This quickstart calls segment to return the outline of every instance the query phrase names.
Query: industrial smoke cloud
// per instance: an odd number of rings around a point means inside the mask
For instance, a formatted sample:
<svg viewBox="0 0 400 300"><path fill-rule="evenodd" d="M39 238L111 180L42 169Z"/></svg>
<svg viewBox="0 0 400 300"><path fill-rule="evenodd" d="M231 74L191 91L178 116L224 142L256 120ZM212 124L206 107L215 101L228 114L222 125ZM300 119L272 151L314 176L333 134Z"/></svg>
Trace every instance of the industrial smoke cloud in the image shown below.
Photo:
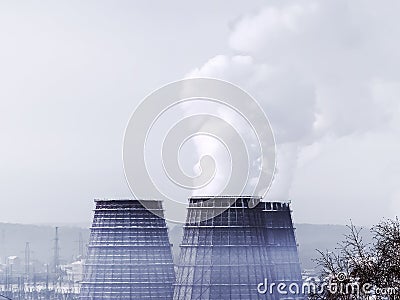
<svg viewBox="0 0 400 300"><path fill-rule="evenodd" d="M236 83L251 93L261 104L270 119L276 136L278 155L277 173L269 195L270 199L284 200L292 197L299 201L298 205L312 205L322 209L330 201L345 205L351 210L372 205L383 198L390 199L385 208L378 209L378 213L387 214L391 207L398 210L399 194L394 178L398 177L399 159L388 171L384 165L393 161L384 155L395 156L395 149L399 149L398 137L400 127L399 116L399 97L400 93L399 74L399 27L394 24L396 18L393 7L400 4L393 2L387 7L381 7L362 1L302 1L295 4L279 4L267 6L258 12L242 16L233 26L229 37L230 53L215 56L189 73L189 77L203 76L220 78ZM368 212L357 220L367 224L371 219ZM382 184L381 172L387 181ZM314 183L305 186L306 180ZM316 160L319 164L318 168L313 165ZM385 143L391 149L385 149Z"/></svg>

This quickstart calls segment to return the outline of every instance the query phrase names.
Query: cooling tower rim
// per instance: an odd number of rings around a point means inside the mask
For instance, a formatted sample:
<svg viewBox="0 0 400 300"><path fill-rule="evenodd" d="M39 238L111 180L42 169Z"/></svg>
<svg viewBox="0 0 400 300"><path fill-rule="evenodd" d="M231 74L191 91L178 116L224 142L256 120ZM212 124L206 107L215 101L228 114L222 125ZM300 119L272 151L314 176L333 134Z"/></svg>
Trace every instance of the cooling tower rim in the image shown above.
<svg viewBox="0 0 400 300"><path fill-rule="evenodd" d="M222 199L232 199L239 200L237 199L252 200L259 200L261 204L262 203L273 203L288 204L290 205L292 201L290 200L267 200L260 196L252 196L244 195L246 196L228 195L223 195L217 196L209 195L205 195L203 196L192 196L188 198L190 202L191 199L199 201L197 200L217 199L215 200Z"/></svg>
<svg viewBox="0 0 400 300"><path fill-rule="evenodd" d="M192 196L188 198L191 199L211 199L209 198L222 199L254 199L261 200L262 198L261 196L239 195L203 195L199 196Z"/></svg>
<svg viewBox="0 0 400 300"><path fill-rule="evenodd" d="M95 197L94 202L115 202L124 201L141 202L162 202L165 200L159 199L141 199L123 198L96 198Z"/></svg>
<svg viewBox="0 0 400 300"><path fill-rule="evenodd" d="M262 197L263 196L259 196L241 195L243 196L235 195L217 195L219 196L213 195L201 195L197 196L192 196L187 199L251 199L260 200L261 202L270 203L291 203L291 201L290 199L286 200L267 200Z"/></svg>

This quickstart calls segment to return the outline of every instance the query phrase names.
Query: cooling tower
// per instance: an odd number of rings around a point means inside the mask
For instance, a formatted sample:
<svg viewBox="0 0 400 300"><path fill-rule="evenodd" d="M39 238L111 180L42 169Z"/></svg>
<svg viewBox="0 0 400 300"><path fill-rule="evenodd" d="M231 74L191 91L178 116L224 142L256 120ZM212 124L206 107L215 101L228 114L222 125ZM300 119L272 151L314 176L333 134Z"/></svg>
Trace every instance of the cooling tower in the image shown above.
<svg viewBox="0 0 400 300"><path fill-rule="evenodd" d="M84 278L81 288L80 299L84 300L111 299L172 299L173 293L173 285L175 281L174 267L172 259L171 246L169 242L167 229L165 220L153 214L143 207L138 200L95 200L96 204L88 249L88 254L84 266ZM147 200L147 205L161 211L163 210L161 201Z"/></svg>
<svg viewBox="0 0 400 300"><path fill-rule="evenodd" d="M258 285L266 281L271 283L277 280L301 282L300 268L290 213L287 204L266 202L257 203L261 200L250 197L221 197L217 199L201 198L190 198L187 219L184 228L184 234L180 249L181 249L177 271L177 280L174 292L174 300L215 299L241 299L245 300L258 299L287 299L302 298L301 295L282 295L275 292L262 294L258 290ZM206 215L214 215L210 211L230 207L220 214L220 215L204 221Z"/></svg>

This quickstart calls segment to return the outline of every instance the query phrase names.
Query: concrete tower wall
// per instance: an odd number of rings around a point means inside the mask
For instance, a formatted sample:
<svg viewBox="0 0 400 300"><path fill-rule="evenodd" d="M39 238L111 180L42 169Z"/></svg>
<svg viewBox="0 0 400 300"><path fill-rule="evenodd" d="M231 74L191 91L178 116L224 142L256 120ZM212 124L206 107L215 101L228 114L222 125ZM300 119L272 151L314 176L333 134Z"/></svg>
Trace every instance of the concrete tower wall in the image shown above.
<svg viewBox="0 0 400 300"><path fill-rule="evenodd" d="M96 205L87 256L84 266L84 279L82 283L80 300L112 299L172 299L175 277L170 244L165 220L153 214L143 207L138 200L96 200ZM162 202L149 200L149 205L162 211Z"/></svg>

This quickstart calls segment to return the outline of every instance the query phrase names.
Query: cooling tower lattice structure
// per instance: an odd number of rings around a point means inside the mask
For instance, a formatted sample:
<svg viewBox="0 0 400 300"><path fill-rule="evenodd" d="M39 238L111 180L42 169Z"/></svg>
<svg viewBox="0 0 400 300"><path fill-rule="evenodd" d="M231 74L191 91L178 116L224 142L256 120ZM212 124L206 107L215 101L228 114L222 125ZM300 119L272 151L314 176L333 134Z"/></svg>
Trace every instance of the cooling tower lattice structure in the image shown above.
<svg viewBox="0 0 400 300"><path fill-rule="evenodd" d="M275 202L262 202L266 229L265 234L267 253L271 268L272 282L284 282L287 286L293 283L297 283L300 287L302 282L301 277L301 271L296 241L289 203Z"/></svg>
<svg viewBox="0 0 400 300"><path fill-rule="evenodd" d="M212 199L197 197L190 199L187 218L184 228L184 233L177 271L177 280L174 292L174 300L205 299L287 299L304 298L299 295L279 295L275 292L267 294L258 293L257 286L266 280L271 283L277 281L301 283L300 267L293 227L288 204L275 202L259 202L260 199L249 197L220 197ZM215 209L219 210L231 206L217 216L204 221L206 215Z"/></svg>
<svg viewBox="0 0 400 300"><path fill-rule="evenodd" d="M88 249L88 254L84 266L84 277L81 288L80 299L84 300L95 299L172 299L175 279L171 248L168 237L168 232L165 220L155 215L142 206L138 200L95 200L96 204ZM151 207L155 210L163 210L161 201L147 200L146 206Z"/></svg>

